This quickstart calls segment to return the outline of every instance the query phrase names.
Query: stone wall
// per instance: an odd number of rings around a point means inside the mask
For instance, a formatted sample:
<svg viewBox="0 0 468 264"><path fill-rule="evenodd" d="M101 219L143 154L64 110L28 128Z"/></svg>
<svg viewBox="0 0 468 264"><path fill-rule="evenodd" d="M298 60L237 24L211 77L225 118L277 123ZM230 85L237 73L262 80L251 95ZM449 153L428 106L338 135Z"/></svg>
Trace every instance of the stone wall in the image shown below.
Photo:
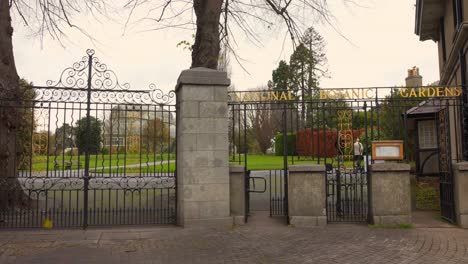
<svg viewBox="0 0 468 264"><path fill-rule="evenodd" d="M371 194L371 209L372 219L374 224L390 225L411 223L411 201L410 178L410 165L398 163L381 163L379 164L373 164L370 166L371 178L369 183Z"/></svg>

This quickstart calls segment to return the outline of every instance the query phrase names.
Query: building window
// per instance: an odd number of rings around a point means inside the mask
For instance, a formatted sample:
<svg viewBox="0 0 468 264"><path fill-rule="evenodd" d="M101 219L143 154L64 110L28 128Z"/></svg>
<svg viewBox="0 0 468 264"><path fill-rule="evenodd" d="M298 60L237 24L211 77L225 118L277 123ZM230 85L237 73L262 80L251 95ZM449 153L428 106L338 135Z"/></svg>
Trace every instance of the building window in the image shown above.
<svg viewBox="0 0 468 264"><path fill-rule="evenodd" d="M112 145L124 145L124 138L122 137L113 137L112 140Z"/></svg>
<svg viewBox="0 0 468 264"><path fill-rule="evenodd" d="M423 121L418 121L418 127L419 147L420 149L424 149L437 148L437 134L435 120L425 120Z"/></svg>

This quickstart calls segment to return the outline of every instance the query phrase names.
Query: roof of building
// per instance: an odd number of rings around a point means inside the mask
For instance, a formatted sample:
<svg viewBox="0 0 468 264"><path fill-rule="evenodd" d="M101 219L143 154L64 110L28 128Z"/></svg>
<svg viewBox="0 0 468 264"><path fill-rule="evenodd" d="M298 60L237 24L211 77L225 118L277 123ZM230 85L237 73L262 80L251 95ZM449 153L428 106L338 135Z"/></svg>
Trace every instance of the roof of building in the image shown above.
<svg viewBox="0 0 468 264"><path fill-rule="evenodd" d="M417 0L416 3L415 29L415 34L419 36L421 41L432 39L432 40L437 41L439 40L439 32L440 18L444 16L445 4L444 6L445 1L441 0Z"/></svg>
<svg viewBox="0 0 468 264"><path fill-rule="evenodd" d="M422 102L417 106L413 107L410 109L406 111L406 114L409 118L417 116L432 114L438 113L443 107L442 105L441 107L441 100L438 98L433 98Z"/></svg>

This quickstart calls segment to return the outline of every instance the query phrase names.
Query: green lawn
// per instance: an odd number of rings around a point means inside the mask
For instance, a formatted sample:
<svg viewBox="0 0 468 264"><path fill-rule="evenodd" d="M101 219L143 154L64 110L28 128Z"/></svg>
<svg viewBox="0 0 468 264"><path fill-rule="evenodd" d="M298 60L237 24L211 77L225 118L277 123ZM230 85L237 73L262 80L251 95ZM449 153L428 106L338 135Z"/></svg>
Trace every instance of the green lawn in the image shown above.
<svg viewBox="0 0 468 264"><path fill-rule="evenodd" d="M248 154L248 170L266 170L283 169L283 157L281 156L268 155L254 154ZM156 165L154 166L142 167L141 170L142 173L166 172L173 172L175 169L175 163L169 163L171 164ZM307 161L302 158L302 160L298 160L298 157L288 157L288 165L299 164L317 164L317 160L313 160L309 157ZM140 173L140 168L126 168L125 173ZM106 169L102 172L123 173L123 168L118 169ZM230 164L238 164L238 162L234 162L231 160ZM331 158L327 158L327 162L331 162ZM350 165L352 165L352 162L346 162ZM323 163L324 159L321 159L321 163ZM96 170L97 172L101 172L101 170ZM242 165L243 163L243 156L242 159Z"/></svg>
<svg viewBox="0 0 468 264"><path fill-rule="evenodd" d="M90 155L90 169L97 169L109 167L120 166L143 163L152 162L163 160L170 160L175 159L175 154L162 153L164 154L140 154L120 154L104 155L100 154L96 155ZM32 162L32 171L46 171L47 169L50 171L55 170L55 163L59 165L56 170L65 170L64 164L71 161L73 165L71 169L77 169L80 163L80 168L84 168L85 159L84 155L78 156L66 156L34 156Z"/></svg>
<svg viewBox="0 0 468 264"><path fill-rule="evenodd" d="M105 169L91 169L91 172L100 173L115 173L120 174L125 172L126 173L140 173L144 174L149 173L161 173L174 172L175 170L175 162L171 162L171 163L162 164L158 164L147 166L143 166L144 164L140 167L123 168Z"/></svg>
<svg viewBox="0 0 468 264"><path fill-rule="evenodd" d="M249 154L247 157L248 170L268 170L283 169L283 157L281 156L268 155L254 154ZM143 173L166 172L174 172L175 168L175 163L169 163L171 164L156 165L145 167L141 167L141 172ZM311 158L299 160L298 157L288 157L288 165L299 164L317 164L317 160L312 160ZM123 173L123 168L117 169L105 169L103 170L98 168L95 172L100 172ZM140 173L140 168L126 168L125 171L127 173ZM239 163L231 159L230 164L239 164ZM242 155L241 160L243 165L244 159ZM327 159L327 162L331 162L331 159ZM352 165L352 162L346 162L350 165ZM323 164L324 159L321 159L321 163Z"/></svg>
<svg viewBox="0 0 468 264"><path fill-rule="evenodd" d="M248 158L248 169L253 170L264 170L283 169L283 157L281 156L268 155L254 154L249 154L247 158ZM145 167L141 166L141 173L168 172L174 172L175 168L175 163L168 163L170 164L154 165ZM316 164L318 160L313 160L310 158L307 160L298 160L298 157L288 157L288 165L297 164ZM96 172L113 173L122 173L124 172L123 168L118 169L116 168L114 169L105 169L103 170L99 169L95 170ZM126 168L125 171L127 173L140 173L140 168ZM231 158L231 164L238 164L238 162L233 162ZM327 158L327 162L330 162L331 160ZM324 159L321 159L322 164ZM242 165L243 163L243 156L242 159Z"/></svg>
<svg viewBox="0 0 468 264"><path fill-rule="evenodd" d="M247 159L247 164L248 170L265 170L284 169L284 163L283 156L270 155L254 154L248 154ZM313 159L309 157L288 156L288 165L309 164L318 164L318 158ZM239 164L239 156L235 156L235 161L232 155L230 158L230 164ZM337 164L336 157L335 159L327 158L327 163ZM345 161L345 167L353 167L353 162L351 161ZM241 155L241 165L244 164L244 157L245 156ZM320 158L320 164L324 164L324 158Z"/></svg>
<svg viewBox="0 0 468 264"><path fill-rule="evenodd" d="M142 154L140 160L140 155L136 154L118 155L91 155L90 162L90 168L91 172L100 173L124 173L123 165L142 164L141 168L139 167L129 167L125 168L125 173L152 173L159 172L163 173L170 172L174 172L175 168L175 161L168 164L153 164L145 166L147 162L149 163L162 160L175 160L175 154L166 154L159 155L150 155ZM284 165L283 156L256 154L248 154L247 158L248 170L268 170L283 169ZM288 156L288 165L309 164L318 164L318 158L292 156ZM38 156L33 158L33 171L45 171L47 167L47 156ZM49 170L54 170L54 158L60 165L59 170L63 170L62 166L63 156L49 156ZM230 164L239 164L239 156L230 157ZM336 158L327 158L326 163L333 163L336 167L337 163ZM353 161L345 161L344 165L348 168L353 168ZM84 157L80 155L80 162L83 169L84 167ZM244 164L244 155L240 156L241 161L240 164ZM320 165L325 163L324 158L320 158ZM72 157L74 164L78 161L76 157ZM65 161L69 161L70 157L65 157ZM118 166L122 168L108 168ZM75 165L72 169L76 169Z"/></svg>

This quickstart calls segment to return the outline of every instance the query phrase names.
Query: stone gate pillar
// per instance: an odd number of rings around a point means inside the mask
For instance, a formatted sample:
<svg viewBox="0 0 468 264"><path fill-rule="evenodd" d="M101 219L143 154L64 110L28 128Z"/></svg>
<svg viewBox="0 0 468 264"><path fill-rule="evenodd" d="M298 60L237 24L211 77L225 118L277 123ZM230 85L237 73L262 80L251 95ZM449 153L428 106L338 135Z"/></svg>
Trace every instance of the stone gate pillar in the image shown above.
<svg viewBox="0 0 468 264"><path fill-rule="evenodd" d="M288 204L290 224L299 227L323 226L327 224L326 207L326 195L325 172L325 166L314 164L312 165L293 165L289 167L288 186Z"/></svg>
<svg viewBox="0 0 468 264"><path fill-rule="evenodd" d="M176 88L177 98L177 170L178 224L185 227L194 226L233 225L230 215L228 147L228 119L227 88L230 83L226 73L205 68L195 68L186 70L180 74Z"/></svg>
<svg viewBox="0 0 468 264"><path fill-rule="evenodd" d="M459 226L463 228L468 228L468 162L464 161L454 165L454 194L455 210L456 220Z"/></svg>
<svg viewBox="0 0 468 264"><path fill-rule="evenodd" d="M367 184L370 188L371 196L371 211L373 223L379 225L388 225L407 224L411 223L411 201L410 178L410 165L399 163L380 163L370 165L371 178L371 182Z"/></svg>
<svg viewBox="0 0 468 264"><path fill-rule="evenodd" d="M233 223L236 225L241 225L245 223L246 203L246 193L245 176L245 170L244 166L240 165L230 165L230 209L231 215L233 219Z"/></svg>

